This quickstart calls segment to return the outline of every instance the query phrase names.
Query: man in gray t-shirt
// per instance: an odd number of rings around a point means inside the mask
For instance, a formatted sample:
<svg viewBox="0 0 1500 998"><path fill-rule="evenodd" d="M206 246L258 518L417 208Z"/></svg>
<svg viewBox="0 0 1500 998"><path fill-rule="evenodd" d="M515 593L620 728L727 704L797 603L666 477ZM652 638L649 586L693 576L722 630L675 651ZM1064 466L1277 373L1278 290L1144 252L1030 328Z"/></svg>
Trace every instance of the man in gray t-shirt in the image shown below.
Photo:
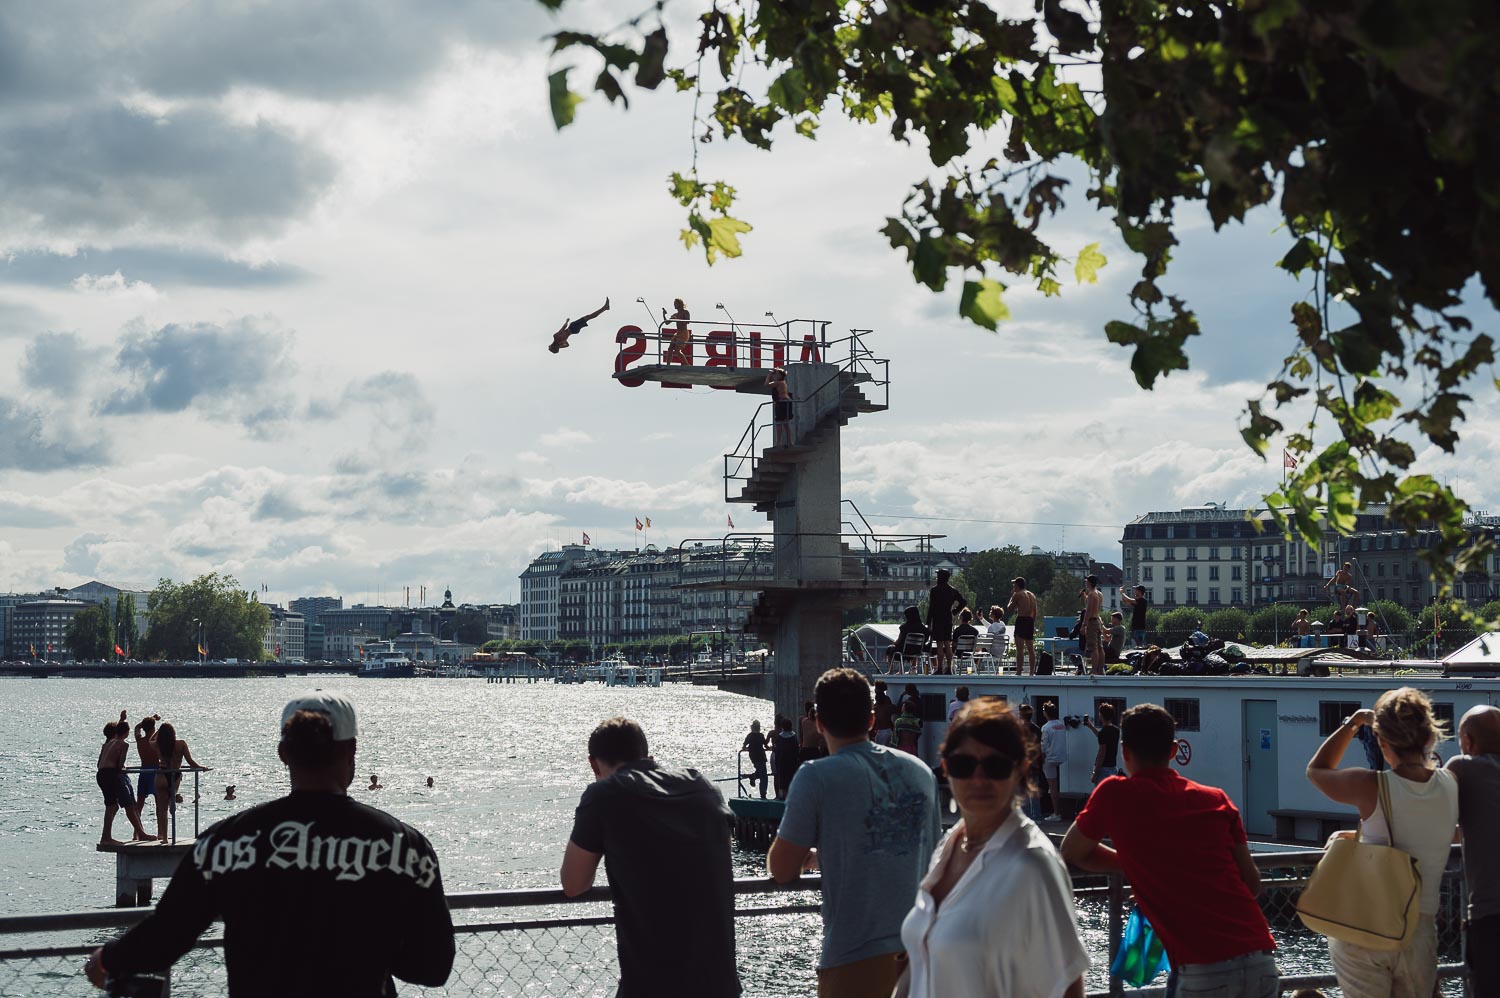
<svg viewBox="0 0 1500 998"><path fill-rule="evenodd" d="M1465 950L1472 991L1475 995L1500 995L1500 707L1478 706L1465 713L1459 728L1459 744L1465 754L1448 760L1447 769L1457 778L1468 905Z"/></svg>
<svg viewBox="0 0 1500 998"><path fill-rule="evenodd" d="M815 694L817 724L828 745L830 756L803 764L793 779L777 834L767 855L771 878L786 884L814 865L822 871L824 934L818 973L820 998L890 994L899 975L900 930L941 834L934 774L915 756L869 742L874 710L868 679L852 669L834 669L820 677Z"/></svg>

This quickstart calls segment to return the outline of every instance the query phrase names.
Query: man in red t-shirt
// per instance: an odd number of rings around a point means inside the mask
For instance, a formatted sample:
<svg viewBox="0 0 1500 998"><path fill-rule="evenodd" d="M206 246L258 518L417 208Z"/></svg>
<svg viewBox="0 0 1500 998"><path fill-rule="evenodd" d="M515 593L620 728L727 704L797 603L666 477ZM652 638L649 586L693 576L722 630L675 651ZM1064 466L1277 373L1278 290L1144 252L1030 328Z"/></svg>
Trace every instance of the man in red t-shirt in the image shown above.
<svg viewBox="0 0 1500 998"><path fill-rule="evenodd" d="M1277 995L1279 978L1272 952L1276 947L1256 898L1261 885L1238 810L1222 790L1188 781L1170 767L1176 746L1173 717L1159 705L1141 704L1126 711L1121 721L1121 750L1128 777L1113 776L1099 783L1062 843L1062 854L1069 863L1092 872L1123 872L1142 911L1161 938L1173 968L1168 995L1192 982L1191 993L1210 993L1228 998L1258 998ZM1114 847L1100 844L1107 837Z"/></svg>

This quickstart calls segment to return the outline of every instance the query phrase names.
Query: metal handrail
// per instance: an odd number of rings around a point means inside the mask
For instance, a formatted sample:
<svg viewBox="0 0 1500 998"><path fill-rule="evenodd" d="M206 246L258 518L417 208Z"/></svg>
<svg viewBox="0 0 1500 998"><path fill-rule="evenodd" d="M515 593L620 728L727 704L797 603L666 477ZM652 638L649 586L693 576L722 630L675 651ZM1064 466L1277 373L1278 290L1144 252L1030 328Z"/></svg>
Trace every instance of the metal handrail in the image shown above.
<svg viewBox="0 0 1500 998"><path fill-rule="evenodd" d="M193 772L194 779L193 800L194 820L194 838L197 838L200 827L200 811L199 806L201 797L199 773L214 771L212 767L190 766L186 768L157 766L153 767L138 766L134 767L122 767L122 772L139 773L149 770L158 773L176 773L180 775L185 771ZM169 804L170 824L170 842L175 845L177 840L175 800Z"/></svg>

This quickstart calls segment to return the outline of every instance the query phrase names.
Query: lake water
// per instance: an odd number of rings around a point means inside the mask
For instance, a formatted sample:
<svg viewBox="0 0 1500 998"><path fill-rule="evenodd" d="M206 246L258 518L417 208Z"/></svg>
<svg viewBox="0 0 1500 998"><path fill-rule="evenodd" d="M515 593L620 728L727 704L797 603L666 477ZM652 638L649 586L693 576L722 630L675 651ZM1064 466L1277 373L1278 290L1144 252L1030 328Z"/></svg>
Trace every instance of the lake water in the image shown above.
<svg viewBox="0 0 1500 998"><path fill-rule="evenodd" d="M316 682L349 695L359 711L359 779L350 792L416 826L430 838L440 857L446 890L465 891L554 886L578 797L592 778L586 760L586 736L601 719L624 713L643 724L656 760L667 767L696 767L733 796L736 752L753 718L768 726L774 713L770 702L681 684L654 689L552 684L492 684L477 680L328 680ZM113 900L113 857L93 850L101 832L102 802L93 777L102 726L125 709L132 720L156 712L172 722L200 763L214 769L202 777L201 821L205 826L235 811L286 794L288 776L274 754L280 713L287 700L311 686L309 679L208 680L0 679L6 719L0 730L0 914L108 908ZM796 931L773 930L764 919L739 921L742 953L752 936L758 964L746 994L810 991L818 937L817 915L795 916ZM1102 903L1083 902L1079 917L1095 963L1087 982L1091 990L1107 987L1107 940ZM1327 966L1322 941L1279 932L1283 972L1312 972ZM762 875L764 856L736 850L736 876ZM192 834L191 796L179 810L180 833ZM384 790L364 790L371 772L379 774ZM227 783L237 785L235 803L221 800ZM119 816L115 836L129 837L129 824Z"/></svg>

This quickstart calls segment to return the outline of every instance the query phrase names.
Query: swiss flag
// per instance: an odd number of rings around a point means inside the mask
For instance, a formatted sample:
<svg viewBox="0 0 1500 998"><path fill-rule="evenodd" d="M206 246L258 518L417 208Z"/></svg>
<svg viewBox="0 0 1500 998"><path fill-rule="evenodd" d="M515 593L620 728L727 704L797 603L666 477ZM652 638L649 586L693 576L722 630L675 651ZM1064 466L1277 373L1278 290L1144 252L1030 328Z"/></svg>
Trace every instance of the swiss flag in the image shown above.
<svg viewBox="0 0 1500 998"><path fill-rule="evenodd" d="M126 657L126 652L122 649L120 645L116 644L114 647L115 655L122 657Z"/></svg>

